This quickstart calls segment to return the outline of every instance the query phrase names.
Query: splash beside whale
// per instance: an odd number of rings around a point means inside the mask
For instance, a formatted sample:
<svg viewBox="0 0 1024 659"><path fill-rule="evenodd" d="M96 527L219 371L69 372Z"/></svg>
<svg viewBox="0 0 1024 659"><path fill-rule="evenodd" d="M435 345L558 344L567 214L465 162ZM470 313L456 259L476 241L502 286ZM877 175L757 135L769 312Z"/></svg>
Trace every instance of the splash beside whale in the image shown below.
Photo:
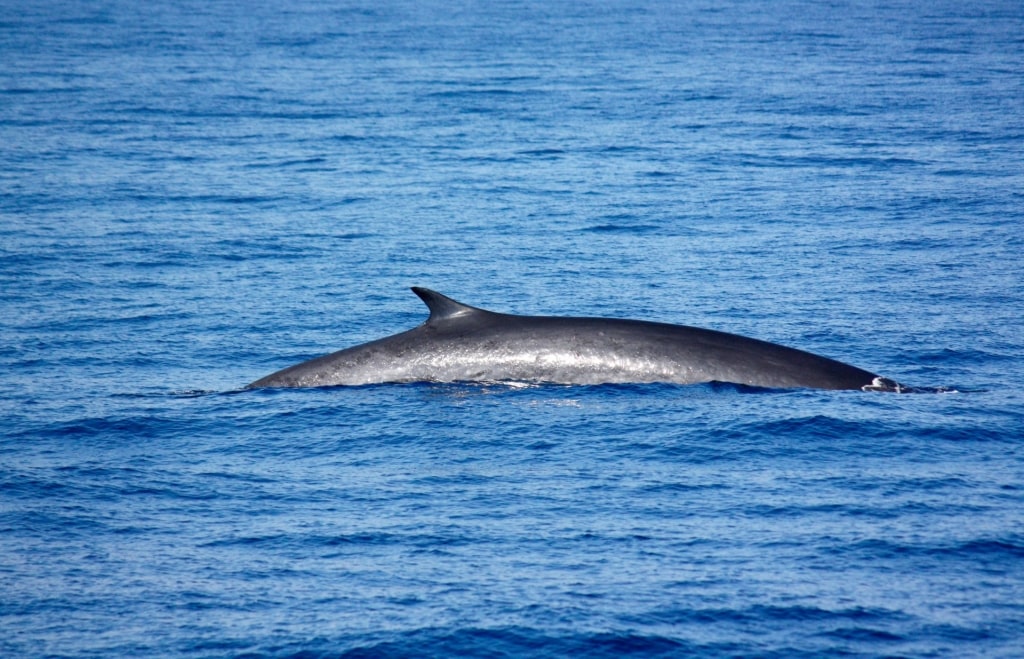
<svg viewBox="0 0 1024 659"><path fill-rule="evenodd" d="M769 388L799 388L900 391L905 389L895 382L859 368L807 352L759 340L712 330L646 321L601 318L526 316L498 313L472 307L425 288L411 288L427 305L431 314L425 323L411 330L325 355L284 369L252 382L248 387L309 387L407 382L507 381L573 384L634 383L665 383L694 384L714 381Z"/></svg>

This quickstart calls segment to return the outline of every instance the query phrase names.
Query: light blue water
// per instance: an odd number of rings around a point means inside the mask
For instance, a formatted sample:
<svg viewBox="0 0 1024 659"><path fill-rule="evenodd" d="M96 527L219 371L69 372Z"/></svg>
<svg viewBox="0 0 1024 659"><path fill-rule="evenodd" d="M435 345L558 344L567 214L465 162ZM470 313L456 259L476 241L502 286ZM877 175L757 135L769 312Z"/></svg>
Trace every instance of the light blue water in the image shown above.
<svg viewBox="0 0 1024 659"><path fill-rule="evenodd" d="M137 4L0 1L0 654L6 656L950 656L1019 656L1024 650L1024 265L1024 9L1017 3L464 3L289 3L286 8L226 2ZM237 391L246 383L297 361L415 326L427 316L409 285L429 286L472 305L515 313L630 317L716 328L821 353L917 386L953 388L957 393L907 396L819 391L754 392L726 385L555 387L405 385L289 391Z"/></svg>

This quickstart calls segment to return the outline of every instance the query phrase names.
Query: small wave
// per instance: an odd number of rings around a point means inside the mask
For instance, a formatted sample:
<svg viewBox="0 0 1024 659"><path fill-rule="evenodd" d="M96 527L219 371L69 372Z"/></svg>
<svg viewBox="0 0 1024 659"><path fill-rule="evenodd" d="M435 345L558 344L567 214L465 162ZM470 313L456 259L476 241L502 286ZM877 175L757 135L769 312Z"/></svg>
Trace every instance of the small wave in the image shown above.
<svg viewBox="0 0 1024 659"><path fill-rule="evenodd" d="M643 234L657 231L661 228L655 225L645 224L625 225L627 224L601 224L583 228L582 231L590 233L622 233Z"/></svg>
<svg viewBox="0 0 1024 659"><path fill-rule="evenodd" d="M925 558L948 560L964 560L974 564L982 563L1002 569L1024 558L1024 544L1003 539L976 539L957 544L919 544L899 543L885 539L876 538L855 543L846 549L832 551L844 553L848 550L863 556L875 559L889 559L897 557L920 559Z"/></svg>
<svg viewBox="0 0 1024 659"><path fill-rule="evenodd" d="M326 158L322 157L313 157L309 158L274 161L262 161L247 164L243 166L248 169L273 169L282 168L301 167L311 165L324 164L328 162Z"/></svg>
<svg viewBox="0 0 1024 659"><path fill-rule="evenodd" d="M975 365L991 361L1012 361L1017 358L1007 355L1002 355L977 349L956 349L945 348L933 351L907 352L901 357L912 364L953 366L954 365Z"/></svg>
<svg viewBox="0 0 1024 659"><path fill-rule="evenodd" d="M821 636L840 639L845 641L868 642L886 642L903 641L904 637L882 630L860 627L845 627L818 634Z"/></svg>
<svg viewBox="0 0 1024 659"><path fill-rule="evenodd" d="M364 547L393 545L402 547L435 550L464 545L470 540L458 534L371 532L355 532L347 534L330 535L289 533L273 533L265 535L243 535L211 540L202 544L203 547L257 546L301 548L305 551L328 548L336 551L347 547L356 550Z"/></svg>
<svg viewBox="0 0 1024 659"><path fill-rule="evenodd" d="M180 398L197 398L213 396L231 395L241 393L245 390L234 390L226 391L199 389L182 389L177 390L150 392L122 392L109 394L111 398L135 399L157 399Z"/></svg>
<svg viewBox="0 0 1024 659"><path fill-rule="evenodd" d="M520 155L545 158L552 158L563 155L567 153L565 150L556 148L541 148L539 149L534 149L518 151L517 153Z"/></svg>
<svg viewBox="0 0 1024 659"><path fill-rule="evenodd" d="M662 636L628 633L584 633L556 635L539 630L516 627L512 628L446 630L434 629L411 632L371 645L354 648L340 656L350 658L390 656L405 657L427 657L484 656L489 657L520 656L576 656L617 658L626 656L663 657L689 654L712 648Z"/></svg>

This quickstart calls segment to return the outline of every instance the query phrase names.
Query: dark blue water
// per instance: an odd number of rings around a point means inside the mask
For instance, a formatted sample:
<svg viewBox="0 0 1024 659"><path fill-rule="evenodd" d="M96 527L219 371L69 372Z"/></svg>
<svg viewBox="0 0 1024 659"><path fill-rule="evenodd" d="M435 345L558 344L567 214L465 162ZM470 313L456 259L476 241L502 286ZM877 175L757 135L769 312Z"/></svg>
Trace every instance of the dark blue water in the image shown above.
<svg viewBox="0 0 1024 659"><path fill-rule="evenodd" d="M1020 657L1024 648L1024 7L1018 2L470 2L0 2L0 656L762 656ZM415 326L427 316L408 285L428 286L476 306L517 313L632 317L722 329L815 351L942 394L746 390L732 385L626 386L399 385L311 390L238 390L248 382L300 360Z"/></svg>

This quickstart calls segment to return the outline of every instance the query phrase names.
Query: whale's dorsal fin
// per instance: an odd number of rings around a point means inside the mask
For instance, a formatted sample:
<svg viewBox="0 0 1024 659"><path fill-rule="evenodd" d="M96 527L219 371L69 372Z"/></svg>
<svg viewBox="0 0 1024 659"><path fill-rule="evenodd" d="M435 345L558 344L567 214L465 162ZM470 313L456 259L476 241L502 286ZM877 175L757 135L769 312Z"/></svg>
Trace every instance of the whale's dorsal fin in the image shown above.
<svg viewBox="0 0 1024 659"><path fill-rule="evenodd" d="M412 287L411 290L421 298L429 308L430 314L427 324L433 324L474 314L485 314L490 312L467 305L461 303L435 291L420 287Z"/></svg>

